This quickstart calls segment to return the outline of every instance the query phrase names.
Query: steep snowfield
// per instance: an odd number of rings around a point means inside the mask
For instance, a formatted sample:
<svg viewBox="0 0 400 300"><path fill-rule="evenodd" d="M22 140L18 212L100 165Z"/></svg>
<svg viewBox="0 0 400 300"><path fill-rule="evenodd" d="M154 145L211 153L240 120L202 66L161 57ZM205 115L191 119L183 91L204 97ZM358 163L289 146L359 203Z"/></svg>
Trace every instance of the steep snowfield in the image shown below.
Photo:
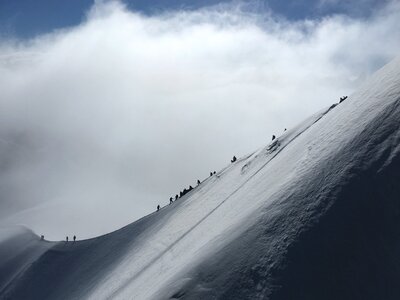
<svg viewBox="0 0 400 300"><path fill-rule="evenodd" d="M382 69L357 92L342 103L319 112L262 149L230 165L205 181L182 199L115 232L94 239L73 243L49 243L36 240L34 245L18 246L18 250L41 254L12 261L0 258L0 298L11 299L400 299L400 187L398 183L400 172L400 59ZM4 279L4 265L14 274Z"/></svg>

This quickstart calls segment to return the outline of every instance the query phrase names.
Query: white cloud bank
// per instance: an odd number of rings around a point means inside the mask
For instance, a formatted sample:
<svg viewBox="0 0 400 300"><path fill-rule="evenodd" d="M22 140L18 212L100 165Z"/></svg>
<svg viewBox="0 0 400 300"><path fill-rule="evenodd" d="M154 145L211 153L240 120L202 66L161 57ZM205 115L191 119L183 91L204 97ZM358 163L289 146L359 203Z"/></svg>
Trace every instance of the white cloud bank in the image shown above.
<svg viewBox="0 0 400 300"><path fill-rule="evenodd" d="M336 16L321 20L291 23L268 16L245 13L236 7L207 9L191 12L181 11L149 17L129 11L117 2L95 4L85 21L79 26L39 37L31 41L0 41L0 221L25 224L53 239L61 239L67 234L88 237L114 230L154 210L157 203L166 204L170 196L228 163L232 155L243 155L265 144L273 134L279 134L310 114L337 101L340 96L351 93L367 76L394 57L400 49L400 5L393 3L367 20L357 20Z"/></svg>

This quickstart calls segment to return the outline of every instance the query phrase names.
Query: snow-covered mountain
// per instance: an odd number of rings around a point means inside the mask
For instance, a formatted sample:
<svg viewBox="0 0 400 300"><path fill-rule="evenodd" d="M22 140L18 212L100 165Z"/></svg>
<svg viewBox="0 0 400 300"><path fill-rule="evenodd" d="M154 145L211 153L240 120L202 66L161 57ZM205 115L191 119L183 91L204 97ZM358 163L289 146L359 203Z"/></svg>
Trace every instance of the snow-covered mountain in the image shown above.
<svg viewBox="0 0 400 300"><path fill-rule="evenodd" d="M400 58L379 71L358 91L343 102L315 114L296 127L286 132L264 148L236 161L206 180L179 200L115 232L89 240L74 242L52 242L42 241L26 228L5 229L0 232L0 299L400 299L400 134Z"/></svg>

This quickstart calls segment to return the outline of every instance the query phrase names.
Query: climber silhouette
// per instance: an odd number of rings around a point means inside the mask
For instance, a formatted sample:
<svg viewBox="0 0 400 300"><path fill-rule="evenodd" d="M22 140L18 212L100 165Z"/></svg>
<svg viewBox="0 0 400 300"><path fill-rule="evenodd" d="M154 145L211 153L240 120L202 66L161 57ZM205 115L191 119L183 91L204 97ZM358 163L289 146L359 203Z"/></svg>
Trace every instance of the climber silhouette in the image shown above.
<svg viewBox="0 0 400 300"><path fill-rule="evenodd" d="M232 156L234 157L232 158L231 163L233 163L237 160L236 156Z"/></svg>
<svg viewBox="0 0 400 300"><path fill-rule="evenodd" d="M173 199L174 198L170 197L170 204L173 203Z"/></svg>
<svg viewBox="0 0 400 300"><path fill-rule="evenodd" d="M349 97L347 96L342 96L344 97L340 97L340 99L339 103L343 102L345 100Z"/></svg>
<svg viewBox="0 0 400 300"><path fill-rule="evenodd" d="M76 236L74 234L73 239L74 243L76 240Z"/></svg>
<svg viewBox="0 0 400 300"><path fill-rule="evenodd" d="M275 135L272 135L272 141L276 138Z"/></svg>
<svg viewBox="0 0 400 300"><path fill-rule="evenodd" d="M160 209L160 205L157 205L157 211L161 210Z"/></svg>
<svg viewBox="0 0 400 300"><path fill-rule="evenodd" d="M197 185L200 185L201 183L201 181L199 180L197 180Z"/></svg>
<svg viewBox="0 0 400 300"><path fill-rule="evenodd" d="M66 236L66 242L68 242L68 236Z"/></svg>

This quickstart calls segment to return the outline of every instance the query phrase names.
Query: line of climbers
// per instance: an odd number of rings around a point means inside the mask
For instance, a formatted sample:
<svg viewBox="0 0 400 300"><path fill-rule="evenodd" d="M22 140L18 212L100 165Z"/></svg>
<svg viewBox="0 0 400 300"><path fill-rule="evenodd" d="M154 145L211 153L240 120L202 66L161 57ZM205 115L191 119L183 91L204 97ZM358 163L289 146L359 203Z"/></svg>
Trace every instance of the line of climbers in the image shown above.
<svg viewBox="0 0 400 300"><path fill-rule="evenodd" d="M178 194L175 195L175 201L187 194L189 192L193 190L194 189L190 184L189 188L184 188L183 191L180 191L178 196ZM174 202L174 198L172 197L170 197L169 202L170 200L169 204L172 204ZM201 181L199 180L197 180L197 186L201 184ZM157 211L159 211L161 207L160 205L157 205ZM212 173L213 172L209 173L212 174ZM215 170L214 173L215 175Z"/></svg>
<svg viewBox="0 0 400 300"><path fill-rule="evenodd" d="M178 193L175 197L175 201L182 197L192 190L195 189L190 185L188 189L185 188L182 192L181 190L178 196ZM236 156L233 156L232 160L231 158L231 163L235 163L237 160ZM172 197L170 197L169 202L170 200L169 204L171 204L174 202L174 198ZM212 171L214 172L210 172L210 177L211 177L216 174L216 171ZM276 135L272 135L272 141L276 139ZM198 187L201 183L201 181L199 180L197 180L197 185ZM157 210L158 212L161 208L161 206L159 205L157 205ZM346 96L343 100L341 97L341 101L343 101L348 97ZM288 128L284 128L284 133L287 129Z"/></svg>
<svg viewBox="0 0 400 300"><path fill-rule="evenodd" d="M188 189L185 188L184 190L179 192L179 196L177 193L175 196L175 201L182 197L192 190L195 189L190 185ZM231 163L233 163L237 161L237 160L236 156L233 156L232 160L231 158ZM174 202L174 198L172 197L170 197L169 202L169 204L172 204ZM210 172L210 177L212 177L214 175L216 175L216 171L212 171L214 172ZM201 181L199 180L197 180L197 185L198 187L201 183ZM157 205L157 210L158 212L161 208L161 206L159 205ZM275 135L273 135L272 140L276 139L275 138ZM285 130L286 132L286 127Z"/></svg>
<svg viewBox="0 0 400 300"><path fill-rule="evenodd" d="M184 196L189 192L193 190L194 188L190 185L188 189L184 188L184 190L179 192L179 196L177 193L175 196L175 201ZM231 163L233 163L237 161L237 160L236 156L232 156L234 157L231 159ZM174 202L174 198L172 197L170 197L169 202L169 204L172 204ZM210 177L212 177L214 175L216 175L216 171L212 171L211 173L210 171ZM201 182L198 178L197 182L197 186L198 186L202 183ZM157 210L158 212L161 208L161 206L159 205L157 205Z"/></svg>

